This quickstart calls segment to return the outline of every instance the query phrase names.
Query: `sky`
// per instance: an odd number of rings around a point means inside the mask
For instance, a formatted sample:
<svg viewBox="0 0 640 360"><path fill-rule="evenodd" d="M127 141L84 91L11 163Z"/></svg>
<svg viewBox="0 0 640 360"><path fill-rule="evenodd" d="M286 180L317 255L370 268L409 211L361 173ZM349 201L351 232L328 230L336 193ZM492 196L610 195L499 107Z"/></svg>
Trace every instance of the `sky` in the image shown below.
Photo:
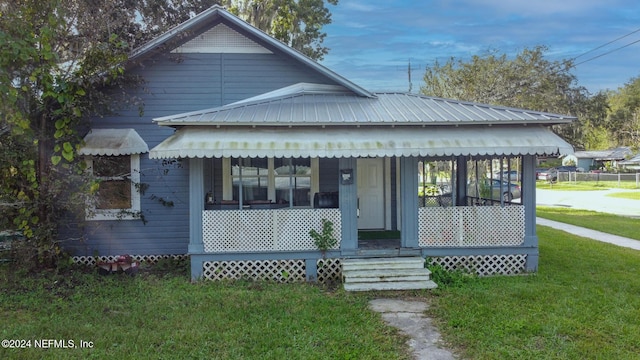
<svg viewBox="0 0 640 360"><path fill-rule="evenodd" d="M432 65L436 60L442 63L452 57L463 60L495 50L512 58L523 49L543 45L547 47L547 60L556 61L575 58L576 67L571 72L577 76L577 85L584 86L592 93L607 89L614 90L640 75L640 1L631 0L417 0L339 0L338 6L328 5L332 15L332 23L323 28L327 34L323 44L331 49L321 63L334 71L370 91L409 91L408 63L411 63L412 91L418 93L426 66Z"/></svg>

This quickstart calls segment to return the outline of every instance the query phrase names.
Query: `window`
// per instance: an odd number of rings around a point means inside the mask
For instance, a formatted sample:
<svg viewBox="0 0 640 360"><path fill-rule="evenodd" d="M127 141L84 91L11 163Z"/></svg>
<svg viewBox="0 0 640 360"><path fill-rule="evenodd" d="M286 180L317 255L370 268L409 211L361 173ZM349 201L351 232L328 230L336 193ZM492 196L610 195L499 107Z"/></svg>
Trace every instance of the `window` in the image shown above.
<svg viewBox="0 0 640 360"><path fill-rule="evenodd" d="M274 203L299 207L311 207L313 193L318 190L317 179L318 159L302 158L241 158L225 158L222 165L225 170L224 178L229 179L224 186L224 200L242 201L243 204Z"/></svg>
<svg viewBox="0 0 640 360"><path fill-rule="evenodd" d="M282 203L288 203L293 202L293 206L311 206L311 163L309 158L297 158L295 159L275 159L275 167L274 171L275 175L276 199Z"/></svg>
<svg viewBox="0 0 640 360"><path fill-rule="evenodd" d="M102 220L133 219L137 218L140 210L140 196L137 186L140 180L140 159L138 154L131 155L109 156L94 156L87 158L87 163L89 171L96 177L99 182L99 188L96 193L94 206L90 220Z"/></svg>

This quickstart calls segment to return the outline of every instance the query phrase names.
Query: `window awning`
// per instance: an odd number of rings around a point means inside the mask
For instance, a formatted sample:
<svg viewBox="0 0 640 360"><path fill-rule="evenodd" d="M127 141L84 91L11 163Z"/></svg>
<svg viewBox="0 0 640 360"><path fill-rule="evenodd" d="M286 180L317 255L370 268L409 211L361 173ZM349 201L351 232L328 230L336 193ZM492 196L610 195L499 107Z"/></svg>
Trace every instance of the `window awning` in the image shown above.
<svg viewBox="0 0 640 360"><path fill-rule="evenodd" d="M545 127L535 126L452 127L437 126L415 127L340 127L320 128L302 127L294 128L282 127L260 128L235 127L221 128L209 126L187 126L179 129L171 136L150 151L150 158L201 158L224 157L329 157L376 157L399 156L446 156L469 155L473 156L492 155L564 155L573 153L573 147Z"/></svg>
<svg viewBox="0 0 640 360"><path fill-rule="evenodd" d="M79 155L101 155L114 156L136 154L149 152L148 146L145 142L134 129L92 129L84 138L85 145L78 151Z"/></svg>

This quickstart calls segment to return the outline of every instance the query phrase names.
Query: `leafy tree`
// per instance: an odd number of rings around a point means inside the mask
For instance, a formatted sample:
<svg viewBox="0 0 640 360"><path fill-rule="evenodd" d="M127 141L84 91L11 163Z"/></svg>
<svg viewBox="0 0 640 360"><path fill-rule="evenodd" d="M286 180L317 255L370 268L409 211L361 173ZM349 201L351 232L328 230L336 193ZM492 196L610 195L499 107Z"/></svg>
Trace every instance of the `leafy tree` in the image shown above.
<svg viewBox="0 0 640 360"><path fill-rule="evenodd" d="M632 79L616 91L610 92L609 97L611 108L607 120L607 126L612 135L613 141L615 146L629 146L635 148L640 148L640 76Z"/></svg>
<svg viewBox="0 0 640 360"><path fill-rule="evenodd" d="M137 8L142 17L148 38L166 30L217 4L224 6L231 12L277 39L298 50L313 59L320 60L327 54L329 49L322 46L326 33L322 32L322 27L331 23L331 14L326 4L337 5L339 0L193 0L188 2L176 0L142 0Z"/></svg>
<svg viewBox="0 0 640 360"><path fill-rule="evenodd" d="M424 77L425 84L420 88L422 93L428 95L490 104L566 114L578 115L578 120L571 124L556 127L555 131L578 148L584 148L589 145L586 139L599 139L606 114L606 96L601 94L591 97L585 88L577 85L577 78L570 72L574 64L570 61L550 61L545 58L546 47L539 46L532 49L523 49L513 60L492 50L483 56L474 56L467 62L453 58L442 64L438 62L427 68Z"/></svg>
<svg viewBox="0 0 640 360"><path fill-rule="evenodd" d="M84 164L75 157L80 140L76 130L85 117L98 111L101 104L105 104L105 96L98 90L122 74L116 64L121 63L125 57L126 44L108 26L98 27L77 15L75 11L91 4L70 0L25 0L0 2L0 122L0 143L2 150L0 161L0 205L3 215L0 219L0 229L14 228L21 231L29 247L36 250L22 260L38 264L50 265L60 252L57 240L58 225L63 217L70 213L85 213L76 210L85 206L84 191L69 191L72 186L81 190ZM112 24L106 16L105 24Z"/></svg>

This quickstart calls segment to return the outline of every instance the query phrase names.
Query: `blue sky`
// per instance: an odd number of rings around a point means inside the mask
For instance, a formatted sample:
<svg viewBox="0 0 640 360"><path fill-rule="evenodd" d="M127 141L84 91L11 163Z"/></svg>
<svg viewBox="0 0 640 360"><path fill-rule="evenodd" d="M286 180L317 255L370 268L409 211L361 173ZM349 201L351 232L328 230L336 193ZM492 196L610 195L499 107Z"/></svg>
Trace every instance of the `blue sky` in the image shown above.
<svg viewBox="0 0 640 360"><path fill-rule="evenodd" d="M331 49L322 63L357 84L371 91L408 91L407 64L411 60L413 92L419 91L425 67L437 60L444 62L451 56L465 60L474 55L481 55L491 48L512 57L524 48L543 44L548 47L547 58L552 61L577 57L576 62L586 61L575 67L573 72L578 78L578 85L584 86L593 93L607 89L616 89L640 74L640 31L588 54L579 55L640 29L640 1L620 0L446 0L435 1L422 0L340 0L337 7L330 6L333 23L324 28L328 35L323 43ZM592 60L588 59L634 42L639 42Z"/></svg>

